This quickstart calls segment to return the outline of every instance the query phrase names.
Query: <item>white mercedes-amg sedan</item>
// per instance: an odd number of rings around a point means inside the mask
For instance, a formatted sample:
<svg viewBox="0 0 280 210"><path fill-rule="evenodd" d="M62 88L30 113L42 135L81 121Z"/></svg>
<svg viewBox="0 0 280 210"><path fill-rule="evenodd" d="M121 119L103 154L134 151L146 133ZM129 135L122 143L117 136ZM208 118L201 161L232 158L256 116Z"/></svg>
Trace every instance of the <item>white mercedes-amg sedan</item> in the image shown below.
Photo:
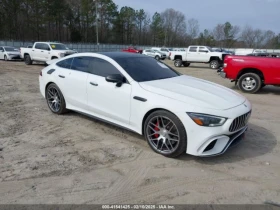
<svg viewBox="0 0 280 210"><path fill-rule="evenodd" d="M68 56L54 61L40 72L39 80L41 93L46 99L47 104L52 112L56 114L62 114L69 110L73 110L133 131L145 136L150 147L156 152L168 157L176 157L184 152L196 156L212 156L224 153L230 146L234 145L242 139L246 130L252 107L250 102L246 98L232 90L211 82L181 74L165 64L153 58L144 55L120 52L109 52L105 53L80 53Z"/></svg>

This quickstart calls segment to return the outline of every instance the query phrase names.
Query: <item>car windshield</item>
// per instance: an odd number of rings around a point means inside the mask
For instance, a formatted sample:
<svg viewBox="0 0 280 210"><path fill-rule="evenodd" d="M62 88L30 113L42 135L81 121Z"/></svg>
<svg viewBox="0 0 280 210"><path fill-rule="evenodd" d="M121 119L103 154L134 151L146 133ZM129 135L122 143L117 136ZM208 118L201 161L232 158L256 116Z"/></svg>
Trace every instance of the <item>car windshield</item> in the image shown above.
<svg viewBox="0 0 280 210"><path fill-rule="evenodd" d="M156 60L157 59L146 57L136 57L132 58L117 58L115 59L118 64L136 81L138 82L142 82L156 80L165 79L180 76L180 73L177 72L165 64Z"/></svg>
<svg viewBox="0 0 280 210"><path fill-rule="evenodd" d="M20 51L18 49L11 47L4 47L6 49L4 50L8 52L15 51Z"/></svg>
<svg viewBox="0 0 280 210"><path fill-rule="evenodd" d="M214 50L210 47L206 47L210 52L214 52Z"/></svg>
<svg viewBox="0 0 280 210"><path fill-rule="evenodd" d="M55 44L54 43L50 44L50 45L53 51L54 50L67 50L67 47L63 44Z"/></svg>

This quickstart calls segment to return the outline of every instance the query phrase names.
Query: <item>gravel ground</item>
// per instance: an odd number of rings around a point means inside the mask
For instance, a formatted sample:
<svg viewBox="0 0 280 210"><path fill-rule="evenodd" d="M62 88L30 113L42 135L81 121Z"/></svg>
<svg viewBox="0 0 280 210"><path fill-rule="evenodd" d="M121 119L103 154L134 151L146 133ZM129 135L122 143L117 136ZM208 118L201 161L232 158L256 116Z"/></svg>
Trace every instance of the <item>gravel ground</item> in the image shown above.
<svg viewBox="0 0 280 210"><path fill-rule="evenodd" d="M280 88L274 87L265 87L260 93L252 95L244 94L253 103L253 111L248 130L244 141L221 156L210 158L200 158L187 155L183 155L176 159L169 159L154 153L149 147L142 136L98 121L73 112L60 116L55 115L50 112L45 101L39 94L38 77L43 65L26 66L23 62L0 62L0 204L108 204L112 203L125 204L129 203L140 204L152 203L179 204L260 204L267 200L280 202L280 155L279 151L280 131ZM215 82L240 92L230 81L220 78L215 71L202 64L178 69L182 73ZM165 61L172 65L171 61Z"/></svg>

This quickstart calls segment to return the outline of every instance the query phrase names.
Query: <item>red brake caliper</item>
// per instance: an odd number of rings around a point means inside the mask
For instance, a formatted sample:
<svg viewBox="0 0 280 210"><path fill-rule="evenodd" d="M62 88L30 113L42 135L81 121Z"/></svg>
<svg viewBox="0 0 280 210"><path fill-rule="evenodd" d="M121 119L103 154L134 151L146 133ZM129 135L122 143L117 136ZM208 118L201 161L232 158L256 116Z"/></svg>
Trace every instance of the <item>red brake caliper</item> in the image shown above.
<svg viewBox="0 0 280 210"><path fill-rule="evenodd" d="M157 122L155 128L154 129L155 131L159 131L159 127L157 126L159 126L159 122ZM155 134L155 138L158 138L159 136L159 134Z"/></svg>

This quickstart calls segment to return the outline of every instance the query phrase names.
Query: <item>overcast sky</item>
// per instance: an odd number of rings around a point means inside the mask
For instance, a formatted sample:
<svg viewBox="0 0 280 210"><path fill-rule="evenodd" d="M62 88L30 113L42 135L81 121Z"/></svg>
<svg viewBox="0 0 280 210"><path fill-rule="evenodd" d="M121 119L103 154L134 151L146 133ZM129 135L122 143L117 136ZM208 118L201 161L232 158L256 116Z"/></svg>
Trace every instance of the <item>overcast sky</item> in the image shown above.
<svg viewBox="0 0 280 210"><path fill-rule="evenodd" d="M280 33L280 0L191 0L122 0L112 0L119 6L119 10L123 6L129 6L135 9L143 9L148 12L152 16L156 11L161 12L168 8L172 8L185 14L186 18L194 18L198 20L200 25L200 30L211 29L218 23L224 23L228 21L234 25L243 26L247 24L255 28L259 28L265 30L272 30L277 33Z"/></svg>

